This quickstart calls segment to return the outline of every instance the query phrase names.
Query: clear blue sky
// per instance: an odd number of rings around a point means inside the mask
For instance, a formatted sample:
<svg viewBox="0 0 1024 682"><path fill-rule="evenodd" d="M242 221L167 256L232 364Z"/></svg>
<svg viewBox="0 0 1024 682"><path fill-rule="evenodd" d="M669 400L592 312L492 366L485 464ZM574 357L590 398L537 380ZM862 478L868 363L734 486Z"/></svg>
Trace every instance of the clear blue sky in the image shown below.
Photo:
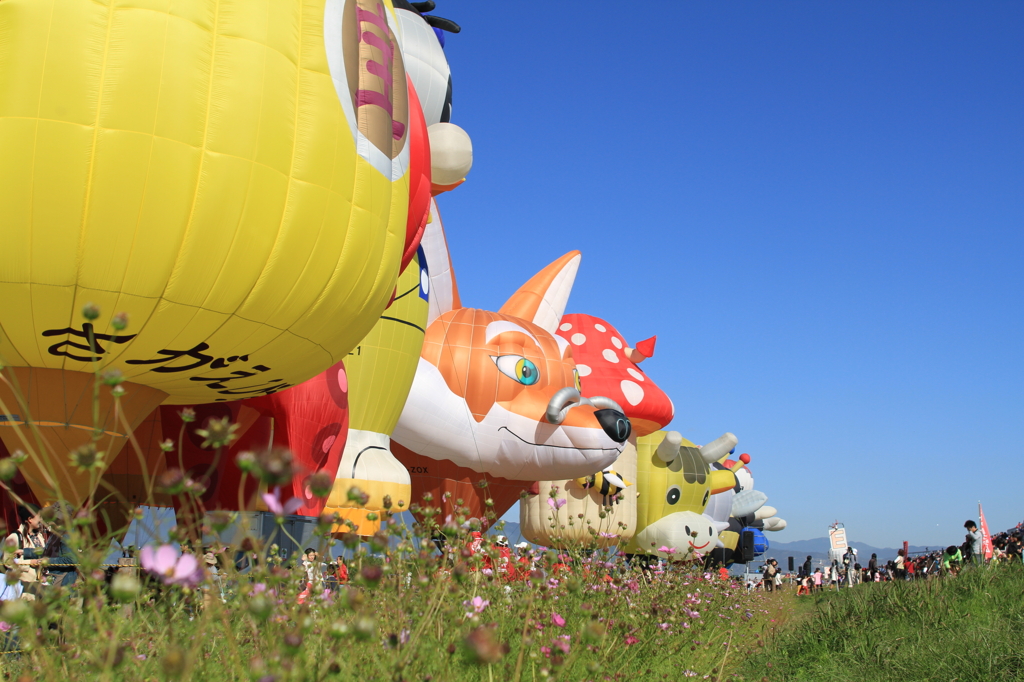
<svg viewBox="0 0 1024 682"><path fill-rule="evenodd" d="M869 2L695 3L516 3L440 0L436 13L461 23L464 31L446 42L454 83L454 118L474 139L475 165L466 184L441 200L463 302L478 307L499 306L527 277L564 252L579 248L584 258L568 310L606 317L631 341L658 334L657 355L645 367L678 407L673 427L698 443L732 430L753 458L757 485L790 523L779 541L820 537L834 518L846 523L851 539L881 546L959 542L980 498L994 530L1024 520L1022 311L1024 307L1024 3Z"/></svg>

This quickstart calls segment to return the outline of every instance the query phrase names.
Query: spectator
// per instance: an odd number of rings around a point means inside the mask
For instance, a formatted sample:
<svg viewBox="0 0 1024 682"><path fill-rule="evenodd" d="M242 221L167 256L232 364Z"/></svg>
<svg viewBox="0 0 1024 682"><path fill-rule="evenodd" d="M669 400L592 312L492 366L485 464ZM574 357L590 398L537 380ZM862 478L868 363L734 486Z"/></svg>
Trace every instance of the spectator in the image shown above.
<svg viewBox="0 0 1024 682"><path fill-rule="evenodd" d="M894 562L893 571L895 580L906 580L904 549L900 549Z"/></svg>
<svg viewBox="0 0 1024 682"><path fill-rule="evenodd" d="M972 520L967 520L964 525L968 532L966 538L970 545L970 554L969 558L971 562L977 565L982 564L984 559L982 547L982 535L978 528L976 523Z"/></svg>
<svg viewBox="0 0 1024 682"><path fill-rule="evenodd" d="M960 563L962 560L962 555L960 551L956 546L950 545L945 551L942 556L941 565L943 571L955 575L958 571Z"/></svg>
<svg viewBox="0 0 1024 682"><path fill-rule="evenodd" d="M78 575L77 571L78 557L68 544L69 536L67 530L75 511L66 503L58 502L44 508L40 514L47 526L48 534L46 542L42 550L31 548L19 550L19 554L30 561L30 565L34 567L40 566L42 558L47 560L46 570L48 574L59 575L59 587L71 587L77 580Z"/></svg>
<svg viewBox="0 0 1024 682"><path fill-rule="evenodd" d="M878 580L878 569L877 554L873 552L869 561L868 566L869 580L877 582Z"/></svg>
<svg viewBox="0 0 1024 682"><path fill-rule="evenodd" d="M775 577L778 571L774 563L774 559L769 559L762 569L763 578L762 582L764 583L766 592L772 592L775 584Z"/></svg>
<svg viewBox="0 0 1024 682"><path fill-rule="evenodd" d="M812 573L812 556L808 555L802 567L802 572L804 576L810 577Z"/></svg>
<svg viewBox="0 0 1024 682"><path fill-rule="evenodd" d="M45 545L46 538L44 534L39 510L31 506L19 506L17 511L20 522L18 527L6 538L6 546L24 550L28 548L42 549Z"/></svg>

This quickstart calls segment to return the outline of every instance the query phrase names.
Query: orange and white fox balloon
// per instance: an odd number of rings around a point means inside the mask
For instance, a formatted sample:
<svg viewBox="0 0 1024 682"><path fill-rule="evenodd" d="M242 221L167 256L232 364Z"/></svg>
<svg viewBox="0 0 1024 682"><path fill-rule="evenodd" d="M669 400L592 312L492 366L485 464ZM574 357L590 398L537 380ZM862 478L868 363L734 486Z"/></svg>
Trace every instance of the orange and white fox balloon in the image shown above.
<svg viewBox="0 0 1024 682"><path fill-rule="evenodd" d="M566 254L534 276L496 312L461 307L442 233L430 235L430 226L424 240L431 280L430 313L423 348L413 386L392 439L405 448L430 460L446 460L477 473L518 481L581 477L600 471L614 463L630 435L631 426L617 402L605 397L581 397L579 379L569 343L556 334L580 261L579 251Z"/></svg>

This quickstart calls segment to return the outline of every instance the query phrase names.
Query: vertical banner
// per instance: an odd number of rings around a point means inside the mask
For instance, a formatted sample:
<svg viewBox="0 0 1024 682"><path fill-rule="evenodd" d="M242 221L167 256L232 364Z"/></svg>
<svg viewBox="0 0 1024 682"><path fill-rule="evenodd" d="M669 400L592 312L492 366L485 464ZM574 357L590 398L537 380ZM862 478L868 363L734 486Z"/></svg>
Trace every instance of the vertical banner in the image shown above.
<svg viewBox="0 0 1024 682"><path fill-rule="evenodd" d="M848 547L846 532L844 526L836 521L829 529L829 538L830 542L829 561L842 561L842 557Z"/></svg>
<svg viewBox="0 0 1024 682"><path fill-rule="evenodd" d="M993 548L991 536L989 532L986 519L983 512L981 503L979 501L979 518L980 528L982 535L982 551L985 559L990 560L993 555Z"/></svg>

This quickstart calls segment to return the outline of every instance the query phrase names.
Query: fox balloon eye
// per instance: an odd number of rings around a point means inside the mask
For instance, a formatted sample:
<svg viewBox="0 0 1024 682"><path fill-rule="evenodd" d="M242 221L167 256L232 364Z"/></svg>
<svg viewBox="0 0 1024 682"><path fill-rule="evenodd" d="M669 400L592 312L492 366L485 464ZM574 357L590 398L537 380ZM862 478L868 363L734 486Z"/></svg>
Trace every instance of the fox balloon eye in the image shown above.
<svg viewBox="0 0 1024 682"><path fill-rule="evenodd" d="M502 356L491 356L500 372L520 383L527 386L536 384L539 379L539 371L536 365L530 360L518 355L506 355Z"/></svg>

